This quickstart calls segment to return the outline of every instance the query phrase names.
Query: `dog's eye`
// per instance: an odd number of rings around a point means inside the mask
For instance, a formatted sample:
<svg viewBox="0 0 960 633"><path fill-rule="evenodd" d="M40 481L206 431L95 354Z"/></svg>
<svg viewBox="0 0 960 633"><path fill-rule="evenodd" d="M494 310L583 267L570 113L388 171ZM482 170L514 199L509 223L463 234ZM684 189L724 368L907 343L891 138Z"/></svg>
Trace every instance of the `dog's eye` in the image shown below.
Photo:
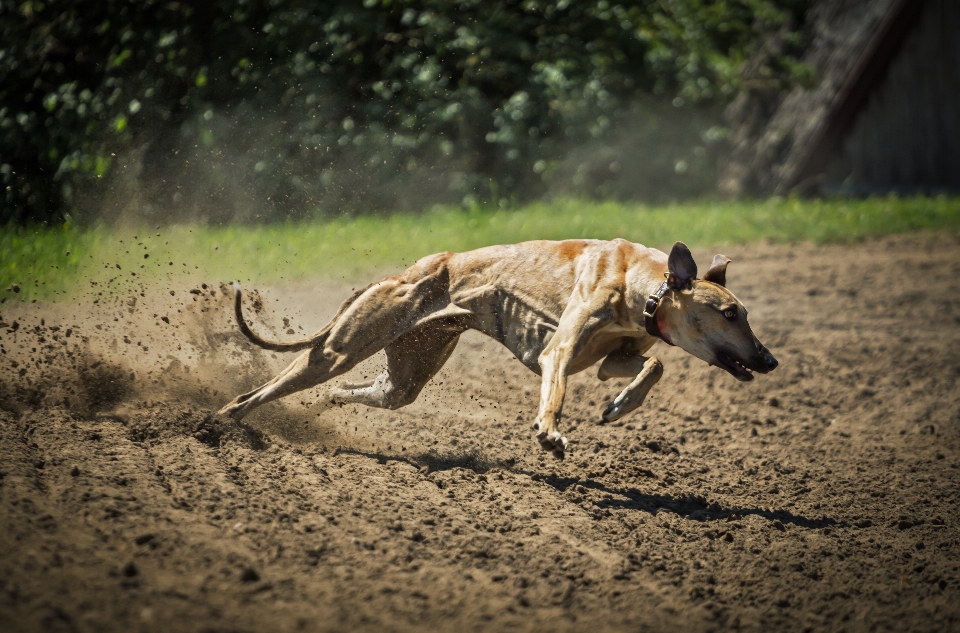
<svg viewBox="0 0 960 633"><path fill-rule="evenodd" d="M732 320L736 318L737 313L735 309L728 309L723 312L723 314L728 320Z"/></svg>

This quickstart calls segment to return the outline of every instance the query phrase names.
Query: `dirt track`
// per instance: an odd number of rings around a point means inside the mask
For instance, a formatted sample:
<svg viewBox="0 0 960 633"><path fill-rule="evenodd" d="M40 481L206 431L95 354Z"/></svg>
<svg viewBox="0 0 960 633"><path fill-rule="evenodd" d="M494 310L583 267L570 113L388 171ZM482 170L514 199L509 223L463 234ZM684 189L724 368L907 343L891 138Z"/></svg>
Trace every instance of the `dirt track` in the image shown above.
<svg viewBox="0 0 960 633"><path fill-rule="evenodd" d="M252 349L235 331L225 295L213 287L100 285L78 304L0 305L0 405L0 629L7 631L229 631L426 630L659 631L960 630L960 238L922 236L885 239L854 246L758 246L730 248L729 286L749 308L754 331L782 362L778 371L745 384L674 349L654 348L667 370L644 407L617 425L598 426L599 413L625 381L599 382L590 370L572 378L563 422L572 450L563 463L542 454L530 434L538 380L504 350L478 335L465 335L453 358L413 405L394 412L347 407L317 415L310 407L317 390L255 412L249 431L223 424L210 412L291 360ZM278 338L320 329L350 287L325 281L311 288L261 288L263 309L252 319L257 330ZM353 371L361 376L377 370L378 358ZM712 253L694 252L703 264Z"/></svg>

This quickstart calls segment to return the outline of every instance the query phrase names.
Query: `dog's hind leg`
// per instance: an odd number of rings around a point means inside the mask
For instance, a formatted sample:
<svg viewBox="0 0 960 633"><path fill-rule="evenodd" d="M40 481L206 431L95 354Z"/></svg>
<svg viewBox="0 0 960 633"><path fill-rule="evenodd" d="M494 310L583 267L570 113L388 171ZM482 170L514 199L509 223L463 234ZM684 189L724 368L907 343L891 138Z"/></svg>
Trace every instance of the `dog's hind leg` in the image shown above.
<svg viewBox="0 0 960 633"><path fill-rule="evenodd" d="M318 347L304 352L277 376L254 390L238 396L234 400L224 407L218 412L239 421L256 407L290 394L315 386L347 371L360 361L342 355L326 354Z"/></svg>
<svg viewBox="0 0 960 633"><path fill-rule="evenodd" d="M378 408L395 409L412 403L423 388L449 358L457 343L462 330L431 324L408 332L386 347L387 367L376 379L358 384L345 384L332 390L319 403L327 407L340 404L355 403Z"/></svg>
<svg viewBox="0 0 960 633"><path fill-rule="evenodd" d="M320 384L342 374L378 351L384 349L430 320L443 321L443 315L435 316L445 310L448 317L450 312L463 312L450 305L448 287L450 278L445 265L450 254L440 254L422 259L404 273L387 278L369 286L343 305L334 320L310 341L313 347L302 354L277 377L255 390L237 397L219 412L240 420L257 406ZM427 348L430 342L422 341L420 347Z"/></svg>
<svg viewBox="0 0 960 633"><path fill-rule="evenodd" d="M641 364L639 372L631 383L609 404L603 413L601 423L611 422L621 418L642 405L651 388L658 382L663 373L663 365L656 357L646 358L639 356L633 356L632 360L624 359L616 359L608 365L606 359L597 374L602 374L601 379L616 376L633 376L636 365Z"/></svg>
<svg viewBox="0 0 960 633"><path fill-rule="evenodd" d="M437 325L417 327L388 343L383 336L365 336L363 331L353 328L342 336L334 329L331 344L321 349L317 347L303 353L277 376L257 389L237 397L219 412L239 421L256 407L285 396L321 384L346 372L381 348L387 351L388 365L385 382L380 384L384 404L375 404L371 401L370 406L396 408L412 401L449 356L462 329L450 330ZM335 390L346 394L357 392L373 399L378 392L374 381L351 391ZM382 332L375 321L370 327L371 332ZM325 404L334 404L328 398ZM337 401L348 401L344 398Z"/></svg>

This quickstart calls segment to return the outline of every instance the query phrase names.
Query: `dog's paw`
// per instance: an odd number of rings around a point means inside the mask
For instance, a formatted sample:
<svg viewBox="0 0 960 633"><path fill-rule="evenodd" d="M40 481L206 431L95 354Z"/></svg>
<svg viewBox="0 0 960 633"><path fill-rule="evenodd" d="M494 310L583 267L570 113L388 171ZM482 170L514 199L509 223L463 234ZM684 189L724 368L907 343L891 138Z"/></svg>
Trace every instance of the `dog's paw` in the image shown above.
<svg viewBox="0 0 960 633"><path fill-rule="evenodd" d="M237 403L233 402L221 408L217 413L218 416L224 417L234 422L238 422L243 418L242 411L242 406Z"/></svg>
<svg viewBox="0 0 960 633"><path fill-rule="evenodd" d="M316 400L313 405L316 409L318 414L322 413L330 409L337 407L342 408L346 403L341 397L348 392L342 389L333 388Z"/></svg>
<svg viewBox="0 0 960 633"><path fill-rule="evenodd" d="M626 399L622 393L608 405L602 414L600 423L603 424L618 420L624 413Z"/></svg>
<svg viewBox="0 0 960 633"><path fill-rule="evenodd" d="M548 434L544 431L537 434L536 437L540 444L543 450L551 452L556 459L563 459L565 454L565 450L569 440L556 431Z"/></svg>

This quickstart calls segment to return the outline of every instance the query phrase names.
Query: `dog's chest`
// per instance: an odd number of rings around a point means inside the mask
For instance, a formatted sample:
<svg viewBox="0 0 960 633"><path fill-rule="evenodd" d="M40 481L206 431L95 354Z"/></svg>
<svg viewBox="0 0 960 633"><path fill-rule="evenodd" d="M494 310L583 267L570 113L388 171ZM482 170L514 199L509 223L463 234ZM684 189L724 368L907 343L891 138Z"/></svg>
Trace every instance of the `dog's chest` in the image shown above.
<svg viewBox="0 0 960 633"><path fill-rule="evenodd" d="M586 341L580 353L571 360L570 373L576 373L589 367L609 354L621 348L626 339L643 338L646 334L634 328L625 327L619 324L611 324L602 328Z"/></svg>

